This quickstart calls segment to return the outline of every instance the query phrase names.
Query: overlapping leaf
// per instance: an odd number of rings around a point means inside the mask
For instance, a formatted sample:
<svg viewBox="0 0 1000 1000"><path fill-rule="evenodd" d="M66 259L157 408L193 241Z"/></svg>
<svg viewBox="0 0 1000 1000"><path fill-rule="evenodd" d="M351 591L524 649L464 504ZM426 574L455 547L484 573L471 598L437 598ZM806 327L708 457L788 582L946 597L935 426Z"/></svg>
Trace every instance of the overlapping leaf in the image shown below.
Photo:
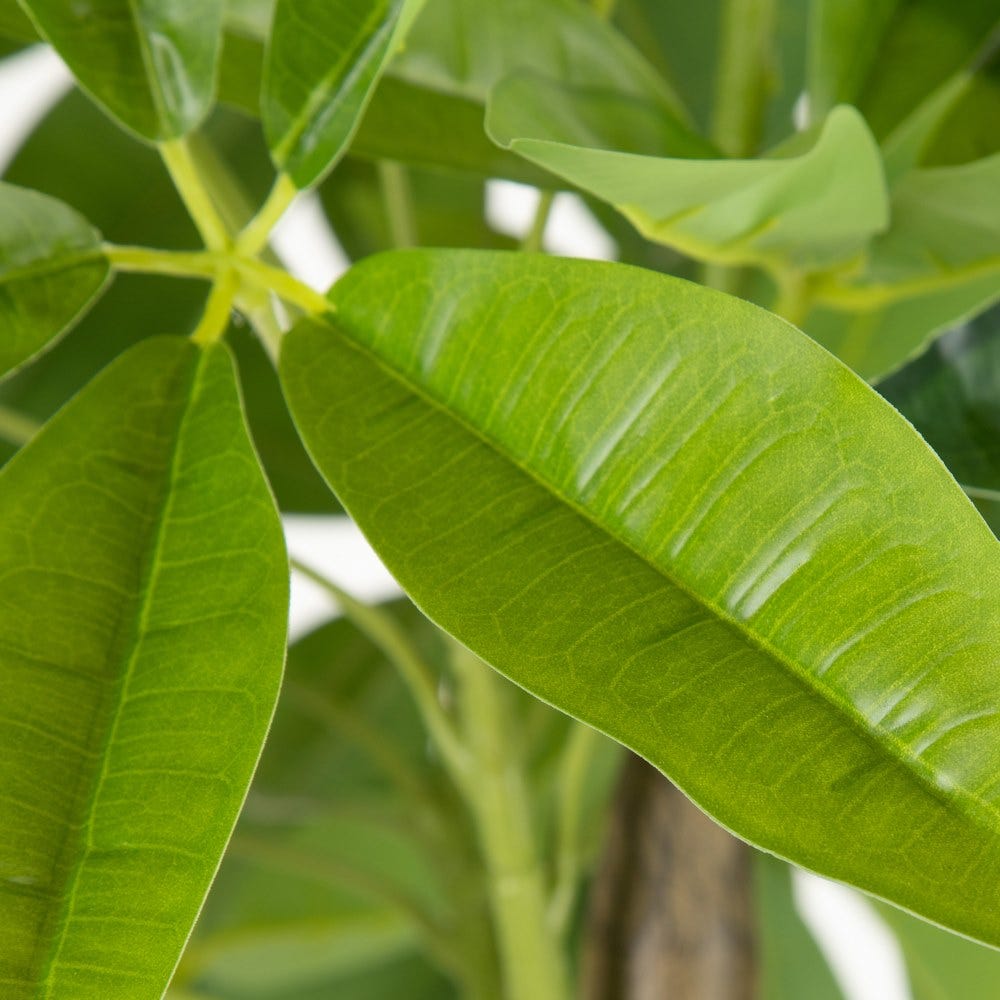
<svg viewBox="0 0 1000 1000"><path fill-rule="evenodd" d="M52 44L72 70L82 87L123 125L148 140L163 141L184 135L200 123L209 109L214 96L216 62L220 45L224 0L202 0L196 5L159 0L89 0L85 3L67 3L62 0L20 0L44 38Z"/></svg>
<svg viewBox="0 0 1000 1000"><path fill-rule="evenodd" d="M422 0L339 0L330 3L313 0L278 0L267 49L262 99L262 119L276 165L289 175L298 188L307 188L320 179L346 149L379 76Z"/></svg>
<svg viewBox="0 0 1000 1000"><path fill-rule="evenodd" d="M202 351L182 339L154 338L131 350L96 379L0 472L0 606L0 669L5 697L0 729L0 981L8 997L159 998L180 954L243 801L272 713L281 674L287 607L287 567L279 519L245 431L232 365L223 346Z"/></svg>
<svg viewBox="0 0 1000 1000"><path fill-rule="evenodd" d="M4 331L0 343L0 375L9 372L42 350L76 321L100 293L107 279L109 266L100 249L100 235L86 220L66 205L36 192L0 182L0 327Z"/></svg>
<svg viewBox="0 0 1000 1000"><path fill-rule="evenodd" d="M775 853L888 898L973 936L1000 943L994 887L1000 868L1000 829L996 801L999 544L913 428L857 378L788 325L745 303L678 281L618 266L468 252L427 251L368 258L334 287L338 327L307 321L288 337L281 365L294 416L315 460L399 580L430 615L491 663L542 697L613 735L652 760L721 822Z"/></svg>
<svg viewBox="0 0 1000 1000"><path fill-rule="evenodd" d="M648 238L671 245L696 258L733 264L756 263L811 268L825 266L856 252L889 222L879 152L862 118L849 106L835 109L809 148L802 149L809 137L800 137L771 157L754 160L706 160L663 158L580 144L577 134L567 135L551 110L545 114L545 133L535 132L540 118L525 105L526 88L535 86L529 79L515 77L502 82L493 92L487 125L492 136L508 148L617 207ZM557 118L574 121L573 132L580 130L580 120L573 111Z"/></svg>

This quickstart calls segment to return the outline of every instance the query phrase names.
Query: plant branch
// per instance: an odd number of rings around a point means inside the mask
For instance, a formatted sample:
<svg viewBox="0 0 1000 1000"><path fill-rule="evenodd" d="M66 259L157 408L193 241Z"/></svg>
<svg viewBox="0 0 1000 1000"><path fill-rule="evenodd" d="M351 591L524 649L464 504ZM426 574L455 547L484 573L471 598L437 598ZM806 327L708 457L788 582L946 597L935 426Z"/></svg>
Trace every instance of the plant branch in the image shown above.
<svg viewBox="0 0 1000 1000"><path fill-rule="evenodd" d="M557 865L556 880L549 911L550 924L562 935L566 932L572 912L580 877L581 851L580 846L583 791L592 759L603 738L598 731L583 723L575 722L570 733L559 764L558 781L557 848Z"/></svg>
<svg viewBox="0 0 1000 1000"><path fill-rule="evenodd" d="M232 269L225 269L219 273L214 282L201 318L191 337L194 342L204 346L210 346L222 337L229 325L235 297L239 287L237 275Z"/></svg>
<svg viewBox="0 0 1000 1000"><path fill-rule="evenodd" d="M26 415L6 406L0 405L0 438L19 447L25 445L31 440L41 427L41 423Z"/></svg>
<svg viewBox="0 0 1000 1000"><path fill-rule="evenodd" d="M556 192L549 190L539 191L539 199L532 224L521 244L520 249L525 252L539 252L543 250L544 234L554 202Z"/></svg>
<svg viewBox="0 0 1000 1000"><path fill-rule="evenodd" d="M208 249L218 251L226 249L230 244L230 235L209 194L203 183L187 140L183 138L160 143L159 149L163 160L178 192Z"/></svg>
<svg viewBox="0 0 1000 1000"><path fill-rule="evenodd" d="M392 161L380 160L377 165L378 175L389 224L390 234L394 247L399 248L416 247L419 242L409 177L405 167Z"/></svg>
<svg viewBox="0 0 1000 1000"><path fill-rule="evenodd" d="M452 663L459 682L459 694L466 740L471 754L473 779L465 790L480 841L489 878L491 906L496 927L507 1000L569 1000L568 976L559 938L547 920L545 882L536 851L529 796L517 751L518 735L513 729L503 680L492 669L455 642Z"/></svg>
<svg viewBox="0 0 1000 1000"><path fill-rule="evenodd" d="M410 639L392 617L379 608L359 601L322 574L298 560L291 559L291 567L317 584L331 595L348 618L381 649L397 668L408 687L432 739L453 778L460 787L466 785L469 779L469 759L452 722L445 713L437 697L437 685L434 673Z"/></svg>
<svg viewBox="0 0 1000 1000"><path fill-rule="evenodd" d="M221 252L155 250L151 248L105 244L102 250L116 271L160 274L188 278L215 279L220 273L231 269L252 288L276 295L310 314L320 314L334 311L333 304L318 292L299 281L282 269L256 260L247 259Z"/></svg>
<svg viewBox="0 0 1000 1000"><path fill-rule="evenodd" d="M299 192L290 178L281 172L276 178L267 198L258 212L248 223L236 239L235 246L238 253L248 257L256 256L266 247L272 232Z"/></svg>

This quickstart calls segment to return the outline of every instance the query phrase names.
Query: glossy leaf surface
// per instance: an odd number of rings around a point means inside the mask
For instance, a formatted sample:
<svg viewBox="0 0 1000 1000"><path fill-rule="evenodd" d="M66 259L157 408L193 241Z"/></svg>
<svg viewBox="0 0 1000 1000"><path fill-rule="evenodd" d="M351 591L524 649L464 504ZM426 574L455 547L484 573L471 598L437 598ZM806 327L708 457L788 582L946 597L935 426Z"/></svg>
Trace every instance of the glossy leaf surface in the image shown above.
<svg viewBox="0 0 1000 1000"><path fill-rule="evenodd" d="M996 674L1000 547L960 490L912 428L859 380L790 326L746 303L680 281L614 265L468 252L425 251L368 258L334 286L339 328L306 321L286 340L281 371L294 416L316 462L398 579L428 614L492 664L543 698L627 743L658 766L718 820L755 844L986 940L1000 942L995 888L1000 868L1000 834L994 778L1000 728Z"/></svg>
<svg viewBox="0 0 1000 1000"><path fill-rule="evenodd" d="M246 434L231 363L223 346L201 351L185 339L155 338L134 348L94 380L1 472L0 585L0 660L5 698L0 729L0 782L5 806L0 817L0 982L10 998L127 996L136 1000L160 997L188 935L243 801L272 713L282 670L289 579L280 522Z"/></svg>
<svg viewBox="0 0 1000 1000"><path fill-rule="evenodd" d="M414 0L345 0L318 2L313 0L278 0L267 50L262 99L262 119L275 164L292 178L298 189L307 188L321 178L348 146L373 88L399 39L399 20L409 21L416 5Z"/></svg>
<svg viewBox="0 0 1000 1000"><path fill-rule="evenodd" d="M879 152L862 118L852 109L843 106L832 113L811 147L801 151L802 137L780 155L754 160L703 160L654 157L574 144L564 133L532 134L538 118L525 103L524 87L516 77L498 86L491 101L487 127L494 139L533 162L617 207L648 238L674 247L695 258L734 264L789 261L799 268L823 266L854 253L889 221Z"/></svg>
<svg viewBox="0 0 1000 1000"><path fill-rule="evenodd" d="M100 235L86 220L66 205L36 192L0 182L0 326L4 330L0 346L0 374L8 372L31 358L76 321L99 294L107 279L109 267L100 249Z"/></svg>
<svg viewBox="0 0 1000 1000"><path fill-rule="evenodd" d="M68 3L63 0L20 0L44 38L52 44L71 69L82 87L123 125L148 140L161 141L180 137L198 125L207 112L214 97L216 62L220 45L224 0L200 0L196 4L166 0L90 0Z"/></svg>

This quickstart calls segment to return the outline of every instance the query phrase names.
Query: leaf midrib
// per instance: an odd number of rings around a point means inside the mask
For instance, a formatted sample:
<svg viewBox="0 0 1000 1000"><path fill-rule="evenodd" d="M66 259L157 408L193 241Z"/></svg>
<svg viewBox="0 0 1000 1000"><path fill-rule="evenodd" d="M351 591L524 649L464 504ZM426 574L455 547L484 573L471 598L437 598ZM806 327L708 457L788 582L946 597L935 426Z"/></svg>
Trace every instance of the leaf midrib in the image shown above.
<svg viewBox="0 0 1000 1000"><path fill-rule="evenodd" d="M186 427L209 356L209 351L200 351L186 378L186 399L177 422L170 462L154 512L153 535L140 569L133 619L127 642L118 650L119 642L113 641L107 657L124 660L126 667L115 684L107 735L102 744L94 753L100 764L91 781L85 798L78 793L76 813L85 812L86 816L74 838L77 846L76 858L61 898L65 901L60 916L59 931L49 947L47 955L39 965L40 1000L48 1000L52 997L53 977L59 966L59 961L73 914L79 879L91 851L90 839L97 802L107 776L107 765L110 749L114 745L123 710L124 698L134 672L138 652L144 639L146 623L158 573L167 518L178 477L178 467ZM67 834L74 829L69 824ZM67 848L65 840L61 853Z"/></svg>
<svg viewBox="0 0 1000 1000"><path fill-rule="evenodd" d="M584 507L538 473L522 464L503 444L489 437L465 417L412 381L408 374L380 355L352 333L342 314L338 314L336 326L324 324L347 345L378 366L422 401L443 414L484 445L497 453L554 499L564 504L580 518L607 536L724 624L750 646L774 661L807 690L843 717L880 751L884 752L934 798L947 804L957 801L961 813L976 826L996 835L1000 810L961 785L955 785L947 792L934 780L935 771L889 733L874 725L849 702L843 701L808 670L797 666L794 660L703 595L697 593L665 568L653 562L627 539L619 536ZM988 813L994 822L987 822L983 813Z"/></svg>

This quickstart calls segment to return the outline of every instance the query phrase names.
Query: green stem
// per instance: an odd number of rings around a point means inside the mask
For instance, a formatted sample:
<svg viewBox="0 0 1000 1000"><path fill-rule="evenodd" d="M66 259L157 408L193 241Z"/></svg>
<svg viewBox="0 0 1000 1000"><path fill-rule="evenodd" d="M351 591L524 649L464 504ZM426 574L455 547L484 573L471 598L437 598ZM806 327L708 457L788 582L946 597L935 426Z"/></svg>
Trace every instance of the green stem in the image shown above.
<svg viewBox="0 0 1000 1000"><path fill-rule="evenodd" d="M407 248L419 245L419 241L409 178L406 168L400 164L391 161L379 160L377 166L379 179L387 214L391 238L395 248Z"/></svg>
<svg viewBox="0 0 1000 1000"><path fill-rule="evenodd" d="M554 202L556 192L550 190L540 191L540 195L531 227L521 243L520 249L525 252L539 252L543 250L544 234Z"/></svg>
<svg viewBox="0 0 1000 1000"><path fill-rule="evenodd" d="M614 15L617 4L617 0L591 0L591 6L595 13L604 20L610 20Z"/></svg>
<svg viewBox="0 0 1000 1000"><path fill-rule="evenodd" d="M333 305L322 295L281 269L256 260L251 260L220 252L154 250L150 248L105 244L102 250L114 269L118 271L160 274L188 278L214 279L226 270L233 270L247 284L255 289L273 293L310 314L320 314L333 311Z"/></svg>
<svg viewBox="0 0 1000 1000"><path fill-rule="evenodd" d="M182 138L161 143L159 149L163 160L178 192L208 249L213 250L224 250L230 245L229 233L202 181L187 140Z"/></svg>
<svg viewBox="0 0 1000 1000"><path fill-rule="evenodd" d="M472 759L472 778L465 790L474 819L488 874L491 906L497 933L506 1000L567 1000L569 993L565 956L547 918L545 881L536 851L529 797L517 750L519 737L513 726L502 678L475 656L456 644L452 663L458 677L465 736Z"/></svg>
<svg viewBox="0 0 1000 1000"><path fill-rule="evenodd" d="M809 310L811 304L810 289L807 275L802 272L788 270L775 275L777 290L777 296L770 310L796 326L801 326Z"/></svg>
<svg viewBox="0 0 1000 1000"><path fill-rule="evenodd" d="M712 129L712 138L728 156L751 157L758 149L767 99L773 87L772 46L776 17L776 0L725 0L723 8Z"/></svg>
<svg viewBox="0 0 1000 1000"><path fill-rule="evenodd" d="M467 784L469 779L469 762L467 750L462 744L451 720L445 713L437 697L437 685L435 675L408 637L391 616L379 608L359 601L323 575L300 561L292 558L291 567L317 584L333 597L347 618L351 621L379 647L396 667L410 691L429 733L456 783Z"/></svg>
<svg viewBox="0 0 1000 1000"><path fill-rule="evenodd" d="M602 735L591 727L575 721L563 751L558 773L557 862L556 881L549 910L550 923L561 934L565 934L569 923L579 883L581 864L581 826L583 794L594 753L601 746Z"/></svg>
<svg viewBox="0 0 1000 1000"><path fill-rule="evenodd" d="M207 300L202 317L191 336L192 340L202 346L208 346L215 343L222 337L229 325L235 297L239 287L237 275L232 269L225 269L217 277Z"/></svg>
<svg viewBox="0 0 1000 1000"><path fill-rule="evenodd" d="M19 447L25 445L31 440L41 427L41 423L11 408L0 405L0 438Z"/></svg>
<svg viewBox="0 0 1000 1000"><path fill-rule="evenodd" d="M255 256L265 248L272 232L299 192L289 176L281 172L277 177L268 196L263 205L238 236L235 245L237 252L248 257Z"/></svg>

